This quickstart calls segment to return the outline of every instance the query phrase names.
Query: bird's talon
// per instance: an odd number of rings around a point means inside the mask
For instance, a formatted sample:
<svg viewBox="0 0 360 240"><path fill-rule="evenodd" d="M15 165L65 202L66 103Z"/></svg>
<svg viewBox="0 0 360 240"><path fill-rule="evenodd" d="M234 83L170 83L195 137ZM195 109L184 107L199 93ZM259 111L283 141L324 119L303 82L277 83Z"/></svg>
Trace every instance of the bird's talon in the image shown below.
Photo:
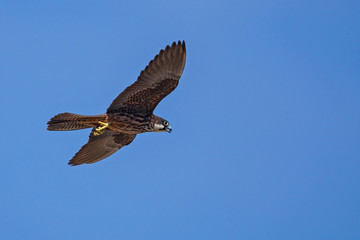
<svg viewBox="0 0 360 240"><path fill-rule="evenodd" d="M106 128L107 126L108 128L109 123L105 123L100 121L98 123L102 126Z"/></svg>
<svg viewBox="0 0 360 240"><path fill-rule="evenodd" d="M93 134L95 136L101 135L104 131L109 125L109 123L105 123L100 121L98 122L101 126L97 128L96 128Z"/></svg>

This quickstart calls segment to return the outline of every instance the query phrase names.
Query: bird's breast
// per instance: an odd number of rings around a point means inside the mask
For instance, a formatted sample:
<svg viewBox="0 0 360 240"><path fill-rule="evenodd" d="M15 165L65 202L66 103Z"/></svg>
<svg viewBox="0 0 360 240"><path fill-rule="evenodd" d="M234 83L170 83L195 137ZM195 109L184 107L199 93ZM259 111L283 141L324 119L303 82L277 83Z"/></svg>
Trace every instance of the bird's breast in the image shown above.
<svg viewBox="0 0 360 240"><path fill-rule="evenodd" d="M135 134L152 131L151 130L150 123L150 117L144 116L140 114L118 113L113 113L108 116L109 118L109 130L117 132L119 132L127 134Z"/></svg>

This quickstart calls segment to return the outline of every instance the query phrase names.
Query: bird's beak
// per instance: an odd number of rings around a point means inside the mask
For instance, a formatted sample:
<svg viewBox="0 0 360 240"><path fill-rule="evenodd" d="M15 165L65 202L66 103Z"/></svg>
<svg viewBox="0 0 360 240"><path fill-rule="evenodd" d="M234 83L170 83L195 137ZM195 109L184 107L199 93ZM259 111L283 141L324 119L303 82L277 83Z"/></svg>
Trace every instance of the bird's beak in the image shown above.
<svg viewBox="0 0 360 240"><path fill-rule="evenodd" d="M167 132L170 133L172 132L172 129L170 125L166 127Z"/></svg>

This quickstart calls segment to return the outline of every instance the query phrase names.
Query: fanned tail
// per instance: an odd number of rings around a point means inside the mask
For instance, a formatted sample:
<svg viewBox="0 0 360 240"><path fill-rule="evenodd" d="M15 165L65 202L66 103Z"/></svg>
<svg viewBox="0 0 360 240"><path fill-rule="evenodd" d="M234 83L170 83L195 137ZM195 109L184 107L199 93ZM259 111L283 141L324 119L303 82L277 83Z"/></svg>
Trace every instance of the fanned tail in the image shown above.
<svg viewBox="0 0 360 240"><path fill-rule="evenodd" d="M56 115L48 121L48 125L47 130L54 131L65 131L76 130L95 127L98 123L100 121L105 121L107 117L106 114L97 115L93 116L88 116L70 113L61 113Z"/></svg>

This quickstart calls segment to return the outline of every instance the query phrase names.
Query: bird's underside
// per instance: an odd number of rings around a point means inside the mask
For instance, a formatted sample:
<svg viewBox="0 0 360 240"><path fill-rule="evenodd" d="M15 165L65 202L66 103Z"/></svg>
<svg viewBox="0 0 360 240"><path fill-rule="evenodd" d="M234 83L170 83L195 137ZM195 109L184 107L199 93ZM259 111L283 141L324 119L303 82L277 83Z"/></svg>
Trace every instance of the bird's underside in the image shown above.
<svg viewBox="0 0 360 240"><path fill-rule="evenodd" d="M78 165L86 163L93 163L101 160L111 155L121 148L131 143L137 134L145 132L171 132L171 128L168 122L164 119L153 114L154 110L160 101L173 91L177 86L185 65L186 55L185 41L176 43L175 41L171 46L168 46L157 55L140 74L137 81L123 91L112 103L105 114L92 116L88 116L70 113L62 113L55 116L48 122L48 130L53 131L68 131L88 128L92 128L89 138L88 143L81 148L70 161L68 165Z"/></svg>

